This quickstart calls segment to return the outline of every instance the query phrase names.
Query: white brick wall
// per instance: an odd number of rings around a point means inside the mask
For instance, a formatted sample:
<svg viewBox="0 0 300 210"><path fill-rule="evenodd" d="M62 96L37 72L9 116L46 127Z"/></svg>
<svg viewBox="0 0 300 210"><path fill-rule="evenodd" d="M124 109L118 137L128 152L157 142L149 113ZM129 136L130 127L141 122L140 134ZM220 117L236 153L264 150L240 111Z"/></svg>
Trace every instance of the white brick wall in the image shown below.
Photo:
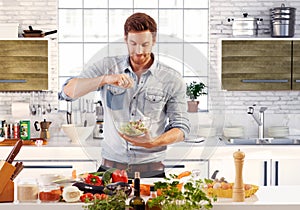
<svg viewBox="0 0 300 210"><path fill-rule="evenodd" d="M245 11L252 17L259 17L263 18L263 23L259 28L264 29L259 32L267 31L270 27L269 22L269 9L276 7L280 7L283 2L286 7L296 7L296 17L295 36L300 37L300 0L294 0L287 1L277 0L211 0L210 3L210 68L210 82L209 86L211 91L210 94L210 102L211 110L217 111L218 109L222 108L227 111L233 113L245 113L246 108L254 103L260 106L269 106L268 113L287 113L291 114L300 113L300 91L252 91L238 92L234 91L228 92L222 90L220 94L221 86L220 77L221 73L218 50L219 50L218 41L219 38L227 37L231 37L231 25L227 20L228 17L242 17L242 12ZM216 103L225 105L225 107L217 106ZM262 36L270 37L269 33ZM221 103L223 99L225 103Z"/></svg>
<svg viewBox="0 0 300 210"><path fill-rule="evenodd" d="M256 92L252 91L244 92L231 92L221 91L220 74L220 64L218 60L218 39L222 37L230 37L231 32L230 30L231 26L227 21L227 17L238 17L242 15L242 11L248 12L251 16L264 18L263 25L259 27L263 29L268 29L269 11L270 8L280 6L283 1L288 6L297 7L296 30L295 34L300 37L300 0L294 0L290 1L274 0L210 0L210 64L211 66L209 78L209 86L210 90L209 101L209 111L208 118L213 118L212 124L222 125L223 119L225 117L225 124L233 125L238 124L247 124L250 131L256 132L256 125L250 117L246 115L246 108L254 103L269 107L266 118L266 123L276 125L282 123L282 119L288 119L289 123L284 122L291 125L294 134L300 134L296 126L298 121L299 115L294 115L300 113L300 96L299 91L266 91ZM57 29L57 0L0 0L0 22L19 22L24 29L31 25L36 29L40 29L45 31ZM57 107L57 95L58 85L57 77L58 73L57 64L57 39L51 40L51 50L52 54L51 61L52 64L50 72L50 89L54 91L53 94L48 94L47 100ZM10 106L13 101L29 101L29 93L0 93L0 118L4 119L12 114ZM268 113L279 113L276 117ZM206 116L200 116L202 120ZM199 116L208 114L201 113ZM219 116L215 117L214 114L218 115L219 112Z"/></svg>
<svg viewBox="0 0 300 210"><path fill-rule="evenodd" d="M57 0L0 0L0 23L18 22L20 25L20 30L27 29L30 24L33 28L45 31L49 31L57 29ZM57 60L57 35L51 35L50 47L51 49L51 63L49 75L49 89L54 92L51 94L47 94L46 100L51 103L52 107L57 107L57 94L58 84L57 77L58 79ZM11 104L14 102L29 102L30 94L31 93L29 93L0 92L0 119L10 119L11 111ZM45 38L49 38L49 36Z"/></svg>

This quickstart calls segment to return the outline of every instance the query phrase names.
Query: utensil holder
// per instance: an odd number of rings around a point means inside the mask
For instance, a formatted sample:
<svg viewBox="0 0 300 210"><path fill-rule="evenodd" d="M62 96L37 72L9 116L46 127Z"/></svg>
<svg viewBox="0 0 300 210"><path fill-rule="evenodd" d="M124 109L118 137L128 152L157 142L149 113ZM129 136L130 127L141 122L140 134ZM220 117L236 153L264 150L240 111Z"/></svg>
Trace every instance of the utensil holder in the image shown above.
<svg viewBox="0 0 300 210"><path fill-rule="evenodd" d="M13 174L16 168L14 166L7 162L3 160L1 160L0 163L0 202L13 202L14 200L14 183L11 179L12 174Z"/></svg>

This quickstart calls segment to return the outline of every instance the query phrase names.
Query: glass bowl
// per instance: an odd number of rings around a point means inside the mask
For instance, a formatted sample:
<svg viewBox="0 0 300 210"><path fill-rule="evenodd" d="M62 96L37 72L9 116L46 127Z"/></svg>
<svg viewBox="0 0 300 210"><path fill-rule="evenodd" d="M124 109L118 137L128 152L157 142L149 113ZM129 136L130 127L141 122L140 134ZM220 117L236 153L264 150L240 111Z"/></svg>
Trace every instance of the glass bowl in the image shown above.
<svg viewBox="0 0 300 210"><path fill-rule="evenodd" d="M117 129L119 133L129 136L133 137L140 136L144 135L150 131L151 123L151 119L148 117L142 116L144 117L135 117L123 118L119 119L114 122Z"/></svg>

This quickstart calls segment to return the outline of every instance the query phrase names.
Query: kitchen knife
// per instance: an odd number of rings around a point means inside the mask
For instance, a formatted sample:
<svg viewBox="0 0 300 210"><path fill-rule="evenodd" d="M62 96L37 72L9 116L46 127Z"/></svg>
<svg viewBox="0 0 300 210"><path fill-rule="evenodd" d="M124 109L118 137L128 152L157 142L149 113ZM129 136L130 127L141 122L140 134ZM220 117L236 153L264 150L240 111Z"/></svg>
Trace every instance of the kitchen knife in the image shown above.
<svg viewBox="0 0 300 210"><path fill-rule="evenodd" d="M22 140L18 140L14 146L14 147L7 158L6 161L7 162L11 164L18 153L19 153L20 149L22 146L23 145Z"/></svg>

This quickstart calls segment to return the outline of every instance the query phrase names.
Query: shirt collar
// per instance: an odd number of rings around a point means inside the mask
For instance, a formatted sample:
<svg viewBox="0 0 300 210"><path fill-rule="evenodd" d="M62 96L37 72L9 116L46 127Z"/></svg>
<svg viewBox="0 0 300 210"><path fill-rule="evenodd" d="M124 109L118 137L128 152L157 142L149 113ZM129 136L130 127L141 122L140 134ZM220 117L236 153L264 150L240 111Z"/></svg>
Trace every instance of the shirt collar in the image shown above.
<svg viewBox="0 0 300 210"><path fill-rule="evenodd" d="M121 68L124 73L129 72L127 71L133 72L131 67L130 65L129 58L130 60L129 56L129 54L124 61L122 65L122 68ZM155 73L155 69L157 69L158 61L156 56L152 53L151 54L152 58L154 58L154 60L152 64L148 70L148 72L150 72L153 76Z"/></svg>

